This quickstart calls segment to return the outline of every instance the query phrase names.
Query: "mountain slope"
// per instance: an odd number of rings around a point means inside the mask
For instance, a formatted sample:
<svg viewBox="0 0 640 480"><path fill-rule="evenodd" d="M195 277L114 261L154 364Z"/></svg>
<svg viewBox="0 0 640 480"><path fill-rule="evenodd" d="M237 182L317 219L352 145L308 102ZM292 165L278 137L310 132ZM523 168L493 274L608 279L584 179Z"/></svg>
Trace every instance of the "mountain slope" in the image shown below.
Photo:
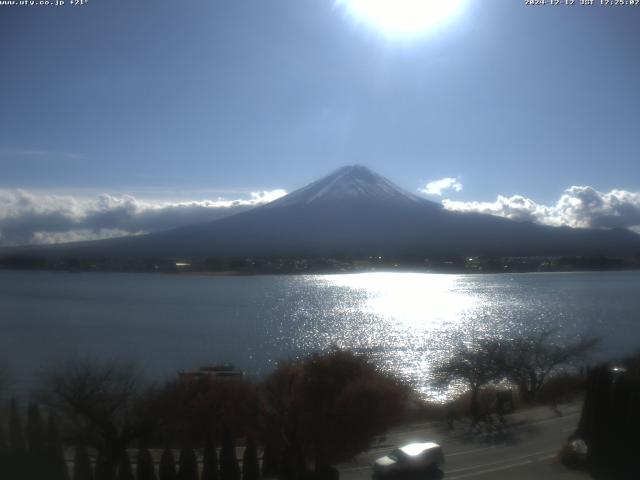
<svg viewBox="0 0 640 480"><path fill-rule="evenodd" d="M494 256L624 254L640 252L640 236L626 230L596 230L560 228L517 222L489 215L461 213L444 210L441 205L426 200L405 191L383 177L360 165L342 168L323 178L266 205L219 220L148 235L53 247L46 250L53 255L154 257L181 258L196 258L226 256L259 256L278 255L287 256L386 255L490 255Z"/></svg>
<svg viewBox="0 0 640 480"><path fill-rule="evenodd" d="M325 177L268 204L266 208L276 208L297 205L309 205L337 201L341 202L356 200L381 201L403 203L431 203L402 189L385 178L363 166L356 165L343 167Z"/></svg>

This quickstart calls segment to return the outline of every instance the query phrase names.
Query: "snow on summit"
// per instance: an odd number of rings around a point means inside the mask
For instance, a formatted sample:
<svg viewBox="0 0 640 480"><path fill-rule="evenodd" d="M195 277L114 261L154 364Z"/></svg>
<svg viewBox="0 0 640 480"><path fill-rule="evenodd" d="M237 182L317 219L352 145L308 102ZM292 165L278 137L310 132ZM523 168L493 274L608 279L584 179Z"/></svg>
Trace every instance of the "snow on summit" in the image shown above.
<svg viewBox="0 0 640 480"><path fill-rule="evenodd" d="M404 190L378 174L363 166L355 165L343 167L321 179L293 192L288 195L269 204L268 207L276 207L307 204L306 205L327 201L335 201L359 199L378 200L389 200L409 202L423 202L423 199Z"/></svg>

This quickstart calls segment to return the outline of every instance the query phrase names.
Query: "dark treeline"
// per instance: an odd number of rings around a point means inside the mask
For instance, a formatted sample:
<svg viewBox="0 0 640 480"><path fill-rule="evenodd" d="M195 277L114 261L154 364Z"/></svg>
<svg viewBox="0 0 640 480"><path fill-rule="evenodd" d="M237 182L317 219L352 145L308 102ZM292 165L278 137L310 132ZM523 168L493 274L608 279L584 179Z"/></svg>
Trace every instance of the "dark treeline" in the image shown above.
<svg viewBox="0 0 640 480"><path fill-rule="evenodd" d="M89 271L120 272L159 272L163 273L208 272L232 273L247 275L344 272L351 271L389 271L398 270L455 273L546 272L626 270L640 270L640 255L615 257L599 255L581 256L501 256L449 255L427 256L423 254L386 255L382 251L375 254L364 253L356 254L335 253L331 255L313 256L244 256L222 257L138 257L116 256L112 257L96 256L48 256L24 252L0 254L0 268L22 270Z"/></svg>
<svg viewBox="0 0 640 480"><path fill-rule="evenodd" d="M632 480L637 479L640 471L640 458L638 454L640 423L640 353L617 364L604 364L590 370L588 375L586 392L581 419L575 437L584 440L587 446L587 467L592 471L595 478L602 479Z"/></svg>
<svg viewBox="0 0 640 480"><path fill-rule="evenodd" d="M64 456L62 442L55 417L51 414L45 422L37 405L32 403L27 408L26 426L16 402L12 401L9 409L8 434L5 438L4 430L0 428L0 474L2 478L21 480L41 479L46 478L52 480L65 480L69 478Z"/></svg>
<svg viewBox="0 0 640 480"><path fill-rule="evenodd" d="M265 476L290 480L334 478L336 471L330 466L343 462L368 449L375 438L408 418L405 414L418 400L411 389L374 365L366 356L338 349L299 360L281 363L274 372L257 382L240 375L220 377L202 371L186 372L162 383L148 383L134 364L73 358L52 367L41 376L41 385L28 406L11 402L0 425L0 471L12 472L10 478L18 480L42 479L44 471L51 480L70 478L104 480L253 480ZM482 338L454 349L447 360L433 366L434 385L462 384L467 386L469 402L465 414L471 414L474 425L485 419L480 400L482 389L503 384L513 385L521 402L530 403L540 400L553 382L580 368L599 341L587 336L569 341L553 330L533 331L511 339ZM502 415L508 402L513 409L513 401L499 394L494 410Z"/></svg>
<svg viewBox="0 0 640 480"><path fill-rule="evenodd" d="M402 419L409 395L406 387L374 366L367 358L338 349L322 355L314 355L300 361L283 363L263 381L253 382L244 377L220 378L204 375L183 375L159 385L147 384L133 364L105 363L74 359L52 368L43 377L43 385L34 397L39 402L20 406L12 400L0 425L0 477L15 480L70 479L121 480L255 480L266 474L292 480L331 476L334 471L329 465L345 460L367 448L372 440Z"/></svg>

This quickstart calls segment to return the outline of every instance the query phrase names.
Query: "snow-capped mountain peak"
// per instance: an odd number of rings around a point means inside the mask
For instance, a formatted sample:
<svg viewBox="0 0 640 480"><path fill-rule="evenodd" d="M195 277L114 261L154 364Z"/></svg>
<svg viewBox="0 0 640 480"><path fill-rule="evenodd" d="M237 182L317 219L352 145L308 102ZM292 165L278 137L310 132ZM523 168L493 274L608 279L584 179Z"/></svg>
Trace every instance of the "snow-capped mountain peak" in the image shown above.
<svg viewBox="0 0 640 480"><path fill-rule="evenodd" d="M327 201L338 201L359 199L364 200L391 200L415 203L426 201L421 198L406 191L366 167L360 165L344 166L323 178L289 194L269 204L270 207L278 207L294 205L309 205Z"/></svg>

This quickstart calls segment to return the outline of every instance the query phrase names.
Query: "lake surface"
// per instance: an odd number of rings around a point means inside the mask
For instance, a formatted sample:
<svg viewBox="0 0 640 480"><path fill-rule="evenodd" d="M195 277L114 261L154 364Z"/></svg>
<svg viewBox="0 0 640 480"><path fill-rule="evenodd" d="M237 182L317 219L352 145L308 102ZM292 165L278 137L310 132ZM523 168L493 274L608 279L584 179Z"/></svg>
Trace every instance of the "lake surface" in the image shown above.
<svg viewBox="0 0 640 480"><path fill-rule="evenodd" d="M640 349L640 272L550 273L482 275L459 275L400 273L373 273L334 275L225 277L186 275L70 273L0 271L0 357L9 363L17 389L25 391L34 383L34 373L72 354L104 358L124 358L138 361L151 377L173 376L177 370L214 362L231 362L255 375L270 371L278 361L335 345L370 352L379 362L411 381L426 394L434 394L428 388L429 365L446 356L454 344L481 336L511 336L535 327L555 327L568 339L585 330L604 337L599 357L619 356Z"/></svg>

